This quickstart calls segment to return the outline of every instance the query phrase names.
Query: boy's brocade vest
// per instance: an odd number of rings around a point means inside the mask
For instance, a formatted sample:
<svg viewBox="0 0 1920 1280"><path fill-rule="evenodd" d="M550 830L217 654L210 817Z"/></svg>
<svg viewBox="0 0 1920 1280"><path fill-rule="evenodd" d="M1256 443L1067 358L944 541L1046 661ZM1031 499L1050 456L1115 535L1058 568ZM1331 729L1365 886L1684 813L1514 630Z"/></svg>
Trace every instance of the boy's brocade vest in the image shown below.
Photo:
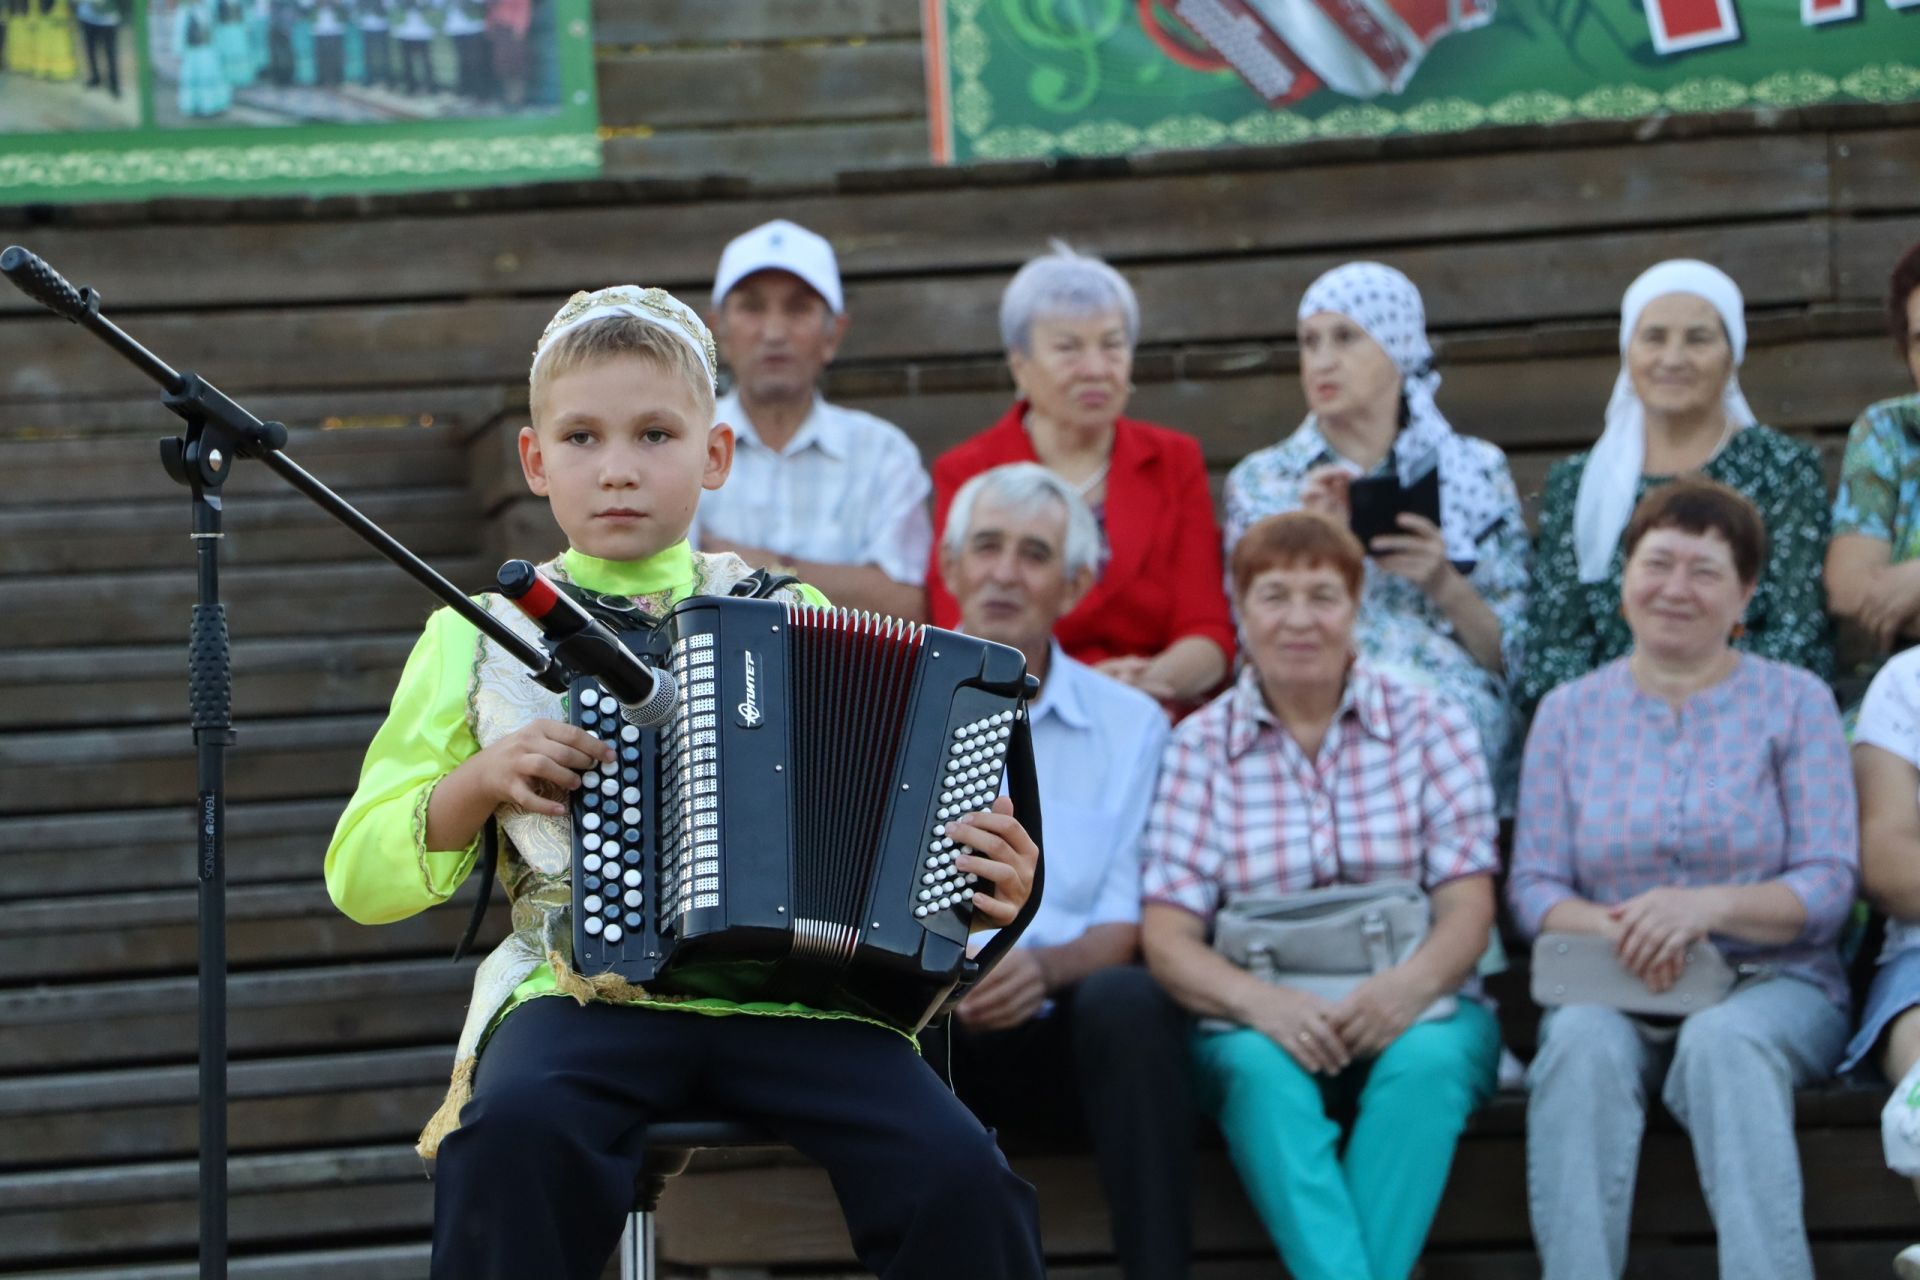
<svg viewBox="0 0 1920 1280"><path fill-rule="evenodd" d="M531 813L515 805L504 805L494 814L505 837L500 846L498 874L511 905L511 933L477 967L469 1010L456 1050L453 1078L447 1097L421 1134L416 1150L431 1159L441 1139L458 1126L458 1111L470 1098L479 1049L495 1018L512 994L543 962L551 966L558 990L583 1001L597 997L672 1003L672 996L653 996L620 982L589 981L571 970L571 819ZM478 640L467 699L468 726L480 748L486 748L537 719L567 719L563 697L533 682L523 665L483 635ZM725 595L755 571L733 553L710 555L694 552L692 595ZM490 594L482 600L489 612L536 644L538 628L505 598ZM631 598L637 607L658 617L674 603L671 590ZM561 558L540 566L541 572L558 582L571 582ZM417 839L423 838L427 792L414 819ZM802 599L792 589L781 589L772 598L799 603Z"/></svg>

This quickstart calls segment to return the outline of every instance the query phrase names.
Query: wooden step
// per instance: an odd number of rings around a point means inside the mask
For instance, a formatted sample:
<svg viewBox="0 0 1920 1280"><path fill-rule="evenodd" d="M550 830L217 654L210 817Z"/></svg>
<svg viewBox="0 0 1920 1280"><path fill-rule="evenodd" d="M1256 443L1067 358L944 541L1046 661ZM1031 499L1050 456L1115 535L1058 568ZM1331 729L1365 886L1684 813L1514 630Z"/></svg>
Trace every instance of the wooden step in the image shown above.
<svg viewBox="0 0 1920 1280"><path fill-rule="evenodd" d="M150 726L120 729L54 730L8 734L0 739L0 811L14 814L161 806L171 800L185 803L197 793L193 742L174 726ZM370 741L384 717L363 714L241 722L227 759L226 794L235 801L308 798L351 793Z"/></svg>
<svg viewBox="0 0 1920 1280"><path fill-rule="evenodd" d="M450 1045L239 1061L228 1072L230 1149L237 1153L411 1140L438 1106L447 1088L453 1056ZM192 1064L159 1068L0 1079L0 1169L15 1170L190 1157L198 1150L198 1071Z"/></svg>
<svg viewBox="0 0 1920 1280"><path fill-rule="evenodd" d="M453 963L441 958L235 974L229 979L230 1047L236 1057L451 1043L457 1037L476 959ZM197 983L192 977L34 987L0 992L0 1075L186 1062L196 1054Z"/></svg>
<svg viewBox="0 0 1920 1280"><path fill-rule="evenodd" d="M665 1258L690 1267L745 1267L774 1264L851 1265L853 1256L825 1174L796 1153L778 1148L741 1153L718 1151L697 1155L692 1169L669 1184L659 1219ZM1511 1122L1484 1127L1478 1117L1460 1144L1430 1238L1431 1256L1474 1251L1502 1241L1531 1260L1523 1129ZM1800 1157L1807 1187L1807 1224L1815 1234L1872 1231L1913 1220L1912 1190L1907 1181L1887 1172L1880 1156L1877 1108L1855 1108L1855 1122L1844 1127L1799 1126ZM1038 1190L1044 1237L1050 1257L1099 1257L1110 1250L1110 1221L1089 1154L1015 1151L1009 1163ZM1686 1135L1670 1124L1657 1124L1644 1138L1633 1218L1635 1237L1704 1236L1712 1231ZM1257 1255L1271 1248L1224 1150L1211 1143L1197 1154L1194 1179L1194 1235L1200 1253ZM1524 1120L1525 1096L1505 1093L1490 1108ZM1445 1274L1477 1275L1465 1267Z"/></svg>
<svg viewBox="0 0 1920 1280"><path fill-rule="evenodd" d="M1819 134L1742 135L1598 146L1496 149L1474 156L1381 156L1309 162L1297 150L1187 156L1185 168L1127 175L1112 164L1029 168L1017 182L973 168L937 174L931 181L853 192L754 193L648 202L648 236L631 235L632 198L614 188L596 200L501 210L464 209L382 218L246 220L209 238L200 224L49 227L34 232L51 260L68 261L125 300L185 309L252 303L265 292L283 304L461 297L500 290L557 300L584 281L620 278L703 294L728 239L769 218L788 216L831 240L848 287L900 277L936 294L955 272L991 273L1001 285L1054 234L1133 273L1140 264L1343 247L1347 257L1375 257L1409 244L1458 244L1542 233L1725 221L1727 190L1742 191L1741 219L1804 216L1829 208L1833 181L1865 176L1870 152L1911 154L1909 130L1852 133L1844 157ZM919 130L919 155L927 151L924 123L876 118L830 128L791 115L766 125L734 119L725 130L673 130L650 114L647 137L609 139L608 160L666 149L680 159L702 144L730 170L745 136L769 151L783 136L791 150L812 132L844 150ZM668 55L642 55L601 64L604 72L656 75L669 67ZM660 26L659 0L625 0L628 30ZM772 5L701 6L701 27ZM1889 165L1893 200L1913 208L1911 174ZM867 0L870 5L917 24L917 7L897 0ZM1884 293L1884 265L1851 296L1872 303ZM18 293L0 296L0 313L30 313L36 304ZM783 15L848 8L845 4L778 5ZM738 53L712 51L697 57L732 60L727 75L742 75ZM342 273L336 264L371 258L379 265ZM703 93L684 109L709 109L718 99ZM1290 334L1292 313L1281 309L1275 327ZM897 45L878 54L895 64L904 52ZM1151 341L1157 318L1143 315ZM854 332L867 321L855 306Z"/></svg>
<svg viewBox="0 0 1920 1280"><path fill-rule="evenodd" d="M1434 329L1497 326L1518 328L1571 320L1606 322L1617 314L1621 284L1649 262L1675 257L1710 257L1742 283L1750 309L1834 303L1832 280L1836 219L1822 213L1729 225L1577 232L1461 244L1421 244L1384 255L1421 284ZM553 312L550 296L533 299L491 297L442 302L396 302L357 307L318 306L154 314L141 324L155 345L198 363L235 395L274 389L364 385L369 381L500 382L504 370L523 368L529 346ZM1143 263L1129 273L1140 300L1144 341L1154 345L1261 340L1290 335L1294 325L1274 299L1297 299L1312 279L1353 256L1338 248L1316 247L1308 251ZM848 309L858 320L850 330L841 358L855 362L1000 355L1002 346L995 316L1008 274L996 271L941 276L932 287L924 274L848 283ZM0 318L0 348L27 353L16 366L0 370L0 395L19 396L36 387L74 385L115 375L92 337L30 317ZM702 265L701 285L681 287L682 296L701 302L708 268Z"/></svg>
<svg viewBox="0 0 1920 1280"><path fill-rule="evenodd" d="M57 503L102 504L127 500L160 502L173 497L184 511L188 504L184 491L162 470L156 441L179 423L162 416L152 437L119 436L6 441L3 454L10 483L0 487L0 507L38 507ZM456 487L465 481L463 433L448 425L429 428L385 431L294 430L284 453L335 492ZM289 492L288 483L261 463L243 460L222 490L235 508L256 494L279 497ZM82 361L95 373L95 361L105 352L88 352ZM261 323L257 316L237 319L243 327ZM90 345L90 336L74 334Z"/></svg>
<svg viewBox="0 0 1920 1280"><path fill-rule="evenodd" d="M1850 225L1825 213L1795 214L1737 225L1643 226L1399 247L1385 256L1421 285L1433 330L1478 326L1527 326L1560 320L1610 320L1619 315L1620 282L1666 257L1710 257L1741 283L1749 310L1833 302L1833 254ZM231 393L389 382L500 382L504 369L525 367L526 353L553 312L551 296L475 297L453 301L397 301L352 307L318 305L158 313L141 321L156 343L200 364ZM1318 275L1352 259L1352 252L1317 244L1275 253L1216 253L1210 257L1141 262L1127 272L1140 302L1140 340L1150 346L1291 336L1295 324L1274 299L1297 299ZM1009 273L996 269L848 281L847 306L855 319L840 357L846 361L893 361L1002 353L996 315ZM100 379L109 359L89 335L29 317L0 317L0 345L26 353L17 366L0 372L0 395L23 398L32 386L75 386ZM689 302L706 305L711 258L677 292Z"/></svg>
<svg viewBox="0 0 1920 1280"><path fill-rule="evenodd" d="M246 407L265 420L280 420L294 433L285 452L304 467L319 457L309 447L320 432L345 439L358 438L363 451L378 452L381 440L432 428L460 437L491 422L507 404L509 389L499 385L447 386L390 385L317 392L296 389L249 397ZM181 432L182 423L158 404L156 391L135 387L120 395L100 395L93 389L72 389L52 400L25 399L0 402L0 442L10 448L23 443L83 439L96 443L115 436L133 441L141 462L157 466L157 440ZM323 477L330 486L339 487L335 478Z"/></svg>
<svg viewBox="0 0 1920 1280"><path fill-rule="evenodd" d="M229 1238L237 1248L282 1243L305 1247L382 1232L422 1231L431 1221L432 1189L423 1164L407 1144L385 1144L293 1153L239 1156L229 1163ZM197 1168L193 1161L169 1161L123 1166L0 1175L0 1267L182 1248L197 1239Z"/></svg>
<svg viewBox="0 0 1920 1280"><path fill-rule="evenodd" d="M105 572L192 567L189 505L172 494L163 501L128 501L111 504L38 506L0 509L0 576ZM303 495L288 491L235 499L225 514L221 566L284 564L358 560L373 554L366 543ZM420 556L456 557L471 553L481 539L481 522L470 494L462 486L342 494L370 519Z"/></svg>
<svg viewBox="0 0 1920 1280"><path fill-rule="evenodd" d="M417 1280L427 1272L430 1247L424 1243L234 1258L228 1272L236 1280ZM1422 1258L1418 1274L1426 1280L1538 1280L1538 1259L1528 1242L1510 1247L1431 1251ZM1889 1273L1891 1257L1901 1248L1905 1237L1891 1236L1879 1241L1813 1241L1812 1256L1817 1276L1877 1279ZM1652 1244L1636 1241L1630 1262L1635 1280L1695 1280L1715 1274L1716 1255L1712 1244ZM14 1280L196 1280L198 1273L193 1263L157 1263L15 1274ZM1197 1257L1191 1266L1191 1280L1274 1280L1277 1265L1270 1248L1234 1257ZM1048 1264L1048 1280L1124 1280L1117 1262L1070 1259ZM754 1268L673 1272L678 1277L706 1276L713 1280L758 1280L778 1272ZM866 1271L806 1271L813 1280L861 1280ZM606 1280L615 1280L619 1272L609 1269Z"/></svg>
<svg viewBox="0 0 1920 1280"><path fill-rule="evenodd" d="M0 817L0 903L12 904L49 896L194 886L197 873L197 846L192 797L183 795L177 802L150 809ZM345 793L318 799L233 804L228 813L228 880L232 886L313 877L321 866L324 851L348 797Z"/></svg>
<svg viewBox="0 0 1920 1280"><path fill-rule="evenodd" d="M100 894L21 902L0 915L0 985L194 973L197 965L198 889L183 887L166 890ZM279 964L451 955L468 922L478 881L471 879L446 903L405 920L377 927L357 924L337 910L320 881L230 888L226 896L228 961L233 970L255 970ZM505 932L507 909L504 897L496 888L490 917L476 940L477 954L484 954Z"/></svg>
<svg viewBox="0 0 1920 1280"><path fill-rule="evenodd" d="M221 572L221 585L230 635L236 640L418 630L438 600L404 572L369 549L362 561L305 565L293 570L277 566L243 566ZM197 592L193 569L0 579L8 606L0 615L0 649L110 646L184 642ZM499 564L470 557L442 557L433 567L469 593L491 583Z"/></svg>
<svg viewBox="0 0 1920 1280"><path fill-rule="evenodd" d="M418 1280L428 1272L430 1244L422 1242L230 1257L226 1274L234 1280ZM14 1274L14 1280L198 1280L200 1273L197 1262L149 1262Z"/></svg>
<svg viewBox="0 0 1920 1280"><path fill-rule="evenodd" d="M1617 331L1595 326L1515 351L1489 340L1467 359L1451 358L1442 339L1440 402L1458 431L1493 441L1511 453L1544 449L1555 459L1592 445L1619 360L1610 348ZM1128 413L1195 434L1211 467L1224 471L1255 450L1278 442L1305 413L1294 351L1276 346L1188 353L1180 358L1186 375L1138 373ZM1849 335L1779 335L1765 346L1757 339L1740 376L1764 422L1783 430L1844 429L1869 401L1901 392L1897 378L1888 373L1887 341L1862 313L1847 317L1864 331ZM984 388L855 395L845 401L908 429L927 460L983 431L1004 414L1014 395L996 384ZM498 482L504 490L519 482L509 475Z"/></svg>
<svg viewBox="0 0 1920 1280"><path fill-rule="evenodd" d="M140 646L0 652L0 729L39 729L170 723L187 739L186 640ZM233 644L234 714L240 718L385 710L417 632L239 641Z"/></svg>

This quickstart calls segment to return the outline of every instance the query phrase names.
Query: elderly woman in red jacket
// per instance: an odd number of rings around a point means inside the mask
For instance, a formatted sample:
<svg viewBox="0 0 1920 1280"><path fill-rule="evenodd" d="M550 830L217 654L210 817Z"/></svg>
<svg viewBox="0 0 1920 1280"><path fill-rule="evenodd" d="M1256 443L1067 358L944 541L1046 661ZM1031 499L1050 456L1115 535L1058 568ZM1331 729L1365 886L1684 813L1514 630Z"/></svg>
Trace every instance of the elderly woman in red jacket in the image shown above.
<svg viewBox="0 0 1920 1280"><path fill-rule="evenodd" d="M1003 295L999 323L1019 398L996 425L939 457L933 469L936 532L943 527L953 494L972 476L1008 462L1036 461L1064 479L1091 505L1102 528L1105 554L1097 583L1054 630L1067 654L1177 707L1195 705L1224 681L1233 651L1234 629L1224 592L1219 537L1204 461L1196 440L1181 432L1123 416L1132 388L1130 373L1139 324L1137 303L1129 285L1110 265L1056 243L1052 251L1024 265ZM940 579L937 558L927 578L933 623L950 627L958 622L957 604Z"/></svg>

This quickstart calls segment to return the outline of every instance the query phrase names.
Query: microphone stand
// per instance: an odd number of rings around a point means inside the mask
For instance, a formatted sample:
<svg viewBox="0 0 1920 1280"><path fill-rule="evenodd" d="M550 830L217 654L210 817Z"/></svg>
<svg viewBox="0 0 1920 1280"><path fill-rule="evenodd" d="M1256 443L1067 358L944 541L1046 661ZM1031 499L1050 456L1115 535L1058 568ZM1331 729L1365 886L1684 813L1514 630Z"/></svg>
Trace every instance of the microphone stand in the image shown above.
<svg viewBox="0 0 1920 1280"><path fill-rule="evenodd" d="M100 313L101 295L92 288L76 289L40 257L15 245L0 253L0 274L54 313L87 329L162 388L161 403L186 422L184 434L160 441L161 461L169 477L188 488L198 584L190 631L189 701L197 761L198 990L199 998L199 1275L202 1280L225 1280L227 1255L227 1147L225 867L225 760L232 742L230 645L218 577L218 546L223 537L221 489L239 459L259 460L405 571L529 669L538 684L564 693L575 674L569 667L501 622L284 453L288 429L278 422L263 422L195 373L176 371Z"/></svg>

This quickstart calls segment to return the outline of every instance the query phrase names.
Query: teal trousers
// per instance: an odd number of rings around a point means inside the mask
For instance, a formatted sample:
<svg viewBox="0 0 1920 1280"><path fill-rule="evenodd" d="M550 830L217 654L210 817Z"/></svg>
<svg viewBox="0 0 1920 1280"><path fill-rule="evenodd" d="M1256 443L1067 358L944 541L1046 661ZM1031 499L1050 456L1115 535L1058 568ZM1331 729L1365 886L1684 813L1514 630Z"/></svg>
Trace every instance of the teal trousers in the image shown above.
<svg viewBox="0 0 1920 1280"><path fill-rule="evenodd" d="M1464 999L1452 1017L1413 1025L1374 1060L1356 1063L1331 1080L1312 1075L1263 1034L1249 1028L1195 1034L1194 1045L1202 1107L1216 1118L1241 1181L1294 1280L1405 1280L1419 1256L1444 1188L1458 1137L1470 1115L1494 1090L1499 1049L1498 1023L1485 1007ZM1342 1115L1354 1115L1343 1145Z"/></svg>

